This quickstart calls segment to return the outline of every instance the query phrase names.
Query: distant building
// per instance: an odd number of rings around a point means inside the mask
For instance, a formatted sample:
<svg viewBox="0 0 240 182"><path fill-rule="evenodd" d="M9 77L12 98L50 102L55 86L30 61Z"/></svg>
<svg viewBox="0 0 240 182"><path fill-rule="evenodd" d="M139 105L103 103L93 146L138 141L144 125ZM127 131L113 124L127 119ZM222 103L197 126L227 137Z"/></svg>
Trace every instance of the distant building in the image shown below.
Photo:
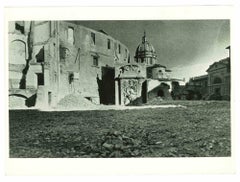
<svg viewBox="0 0 240 182"><path fill-rule="evenodd" d="M145 100L150 100L156 97L160 97L163 99L172 99L171 92L172 92L173 84L174 82L183 81L180 79L176 79L171 77L171 70L167 69L167 67L158 63L161 60L157 60L157 54L154 47L147 39L146 32L144 32L144 34L142 38L142 42L138 45L135 54L135 62L139 65L143 66L146 70L146 80L143 85L146 85L145 91L142 93L146 93Z"/></svg>
<svg viewBox="0 0 240 182"><path fill-rule="evenodd" d="M208 75L201 75L203 76L199 76L191 78L190 78L189 82L186 85L186 89L188 92L188 99L206 99L208 96Z"/></svg>
<svg viewBox="0 0 240 182"><path fill-rule="evenodd" d="M229 49L229 57L219 60L221 61L216 62L209 66L208 70L207 68L208 76L208 91L209 99L220 99L229 100L231 95L230 90L231 74L230 69L230 46L225 49Z"/></svg>
<svg viewBox="0 0 240 182"><path fill-rule="evenodd" d="M231 76L230 67L230 46L229 46L225 49L229 49L229 56L216 62L209 66L209 68L205 71L209 74L190 78L190 79L188 83L187 82L185 86L180 93L185 96L183 97L190 100L195 99L199 99L220 100L230 100L230 94L231 96L230 89Z"/></svg>

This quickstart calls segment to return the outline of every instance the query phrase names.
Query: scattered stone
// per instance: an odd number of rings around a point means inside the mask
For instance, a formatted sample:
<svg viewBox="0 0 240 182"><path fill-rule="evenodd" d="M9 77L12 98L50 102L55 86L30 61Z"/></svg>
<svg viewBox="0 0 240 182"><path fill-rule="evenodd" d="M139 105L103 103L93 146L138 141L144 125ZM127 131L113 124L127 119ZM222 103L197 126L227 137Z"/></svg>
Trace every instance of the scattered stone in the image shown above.
<svg viewBox="0 0 240 182"><path fill-rule="evenodd" d="M112 150L114 146L112 144L104 143L102 146L107 149L110 150Z"/></svg>
<svg viewBox="0 0 240 182"><path fill-rule="evenodd" d="M101 151L99 151L103 157L130 157L141 156L141 154L139 150L140 147L141 149L141 141L134 139L123 134L122 132L118 131L109 131L103 138L102 136L102 141L100 141L102 144Z"/></svg>

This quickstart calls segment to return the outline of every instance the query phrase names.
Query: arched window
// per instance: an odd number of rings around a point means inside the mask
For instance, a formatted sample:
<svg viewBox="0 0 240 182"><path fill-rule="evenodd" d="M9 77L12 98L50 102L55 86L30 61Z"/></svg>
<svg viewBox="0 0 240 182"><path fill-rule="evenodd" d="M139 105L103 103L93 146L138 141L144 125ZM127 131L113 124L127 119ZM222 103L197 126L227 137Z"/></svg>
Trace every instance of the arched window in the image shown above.
<svg viewBox="0 0 240 182"><path fill-rule="evenodd" d="M17 39L15 40L10 43L9 52L10 59L9 62L13 64L26 64L26 43L24 41Z"/></svg>

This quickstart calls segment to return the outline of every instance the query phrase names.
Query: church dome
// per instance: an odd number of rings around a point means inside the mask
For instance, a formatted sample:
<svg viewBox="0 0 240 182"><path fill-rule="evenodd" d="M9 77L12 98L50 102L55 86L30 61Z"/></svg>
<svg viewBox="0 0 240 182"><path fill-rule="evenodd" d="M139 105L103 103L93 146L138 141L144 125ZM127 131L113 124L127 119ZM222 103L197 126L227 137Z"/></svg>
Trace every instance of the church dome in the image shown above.
<svg viewBox="0 0 240 182"><path fill-rule="evenodd" d="M138 58L152 57L154 58L156 57L156 53L154 48L152 44L151 43L147 41L146 37L146 33L144 31L144 36L142 38L142 43L138 45L138 46L135 53L135 57Z"/></svg>
<svg viewBox="0 0 240 182"><path fill-rule="evenodd" d="M156 62L156 58L157 56L155 50L153 46L150 42L148 42L146 38L146 34L144 31L144 36L142 38L142 43L138 45L138 46L135 53L135 61L138 63L144 63L148 65L152 65L153 64Z"/></svg>

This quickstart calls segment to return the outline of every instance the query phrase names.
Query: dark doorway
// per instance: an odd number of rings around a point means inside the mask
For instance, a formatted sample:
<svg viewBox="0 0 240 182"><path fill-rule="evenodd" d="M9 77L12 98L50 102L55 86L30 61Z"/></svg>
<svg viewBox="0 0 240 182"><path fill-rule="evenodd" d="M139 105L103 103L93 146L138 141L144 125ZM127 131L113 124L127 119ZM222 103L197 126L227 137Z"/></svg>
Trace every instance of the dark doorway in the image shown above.
<svg viewBox="0 0 240 182"><path fill-rule="evenodd" d="M148 96L147 89L148 85L147 87L147 81L144 81L142 84L142 101L143 103L147 103L147 98Z"/></svg>
<svg viewBox="0 0 240 182"><path fill-rule="evenodd" d="M164 91L161 89L160 89L157 94L157 96L164 97Z"/></svg>
<svg viewBox="0 0 240 182"><path fill-rule="evenodd" d="M215 94L221 95L220 94L220 88L215 88Z"/></svg>
<svg viewBox="0 0 240 182"><path fill-rule="evenodd" d="M111 104L115 104L115 82L114 78L115 76L115 72L114 68L108 67L102 67L102 78L101 85L99 89L100 99L100 103L102 104L106 104L110 105Z"/></svg>

